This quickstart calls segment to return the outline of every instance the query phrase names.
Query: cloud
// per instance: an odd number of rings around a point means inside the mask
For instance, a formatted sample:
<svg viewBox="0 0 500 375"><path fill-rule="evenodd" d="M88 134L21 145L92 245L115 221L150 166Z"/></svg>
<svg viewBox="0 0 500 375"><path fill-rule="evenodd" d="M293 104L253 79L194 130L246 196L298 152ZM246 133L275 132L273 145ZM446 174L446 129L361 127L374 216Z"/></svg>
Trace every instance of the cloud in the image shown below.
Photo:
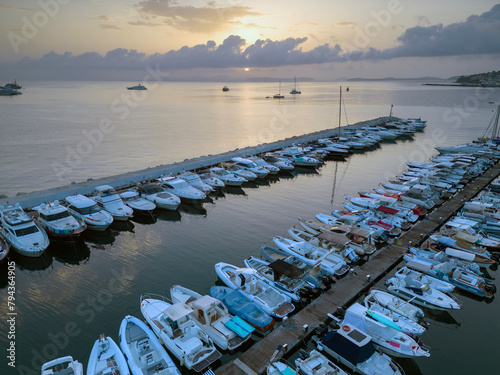
<svg viewBox="0 0 500 375"><path fill-rule="evenodd" d="M402 57L428 57L451 56L482 54L500 54L500 48L500 12L500 4L496 4L488 11L478 16L473 14L464 21L444 26L440 24L428 26L416 26L408 29L398 38L399 46L382 50L371 49L362 54L355 52L356 58L363 59L390 59Z"/></svg>
<svg viewBox="0 0 500 375"><path fill-rule="evenodd" d="M108 29L117 30L121 30L123 29L115 25L109 24L100 24L97 26L101 29Z"/></svg>
<svg viewBox="0 0 500 375"><path fill-rule="evenodd" d="M229 23L243 17L250 16L260 16L261 14L250 10L250 7L242 6L233 6L217 7L213 1L206 7L180 6L170 0L144 0L136 4L136 9L146 20L159 19L167 25L180 30L198 33L204 33L213 32L222 29L226 23Z"/></svg>
<svg viewBox="0 0 500 375"><path fill-rule="evenodd" d="M10 10L17 11L35 12L36 10L30 8L18 7L9 6L9 5L0 4L0 9Z"/></svg>
<svg viewBox="0 0 500 375"><path fill-rule="evenodd" d="M90 19L92 19L102 21L109 21L110 19L111 18L105 15L95 15L95 16Z"/></svg>

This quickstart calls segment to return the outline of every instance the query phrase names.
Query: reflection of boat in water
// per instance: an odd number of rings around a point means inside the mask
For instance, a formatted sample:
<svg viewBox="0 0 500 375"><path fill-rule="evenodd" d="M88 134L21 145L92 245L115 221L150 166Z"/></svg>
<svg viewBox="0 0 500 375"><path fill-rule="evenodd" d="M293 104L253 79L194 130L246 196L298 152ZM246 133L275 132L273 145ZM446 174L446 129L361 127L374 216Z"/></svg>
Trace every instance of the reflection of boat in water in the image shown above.
<svg viewBox="0 0 500 375"><path fill-rule="evenodd" d="M78 265L81 263L85 264L90 257L91 252L89 246L83 241L79 241L76 243L70 243L64 242L51 244L48 250L52 255L55 260L61 263L66 264Z"/></svg>
<svg viewBox="0 0 500 375"><path fill-rule="evenodd" d="M181 221L181 214L178 210L174 211L158 210L160 211L155 212L155 215L157 220L175 222Z"/></svg>
<svg viewBox="0 0 500 375"><path fill-rule="evenodd" d="M240 187L234 186L225 186L223 190L224 190L225 193L232 195L241 195L245 196L247 195L245 191Z"/></svg>
<svg viewBox="0 0 500 375"><path fill-rule="evenodd" d="M200 205L196 205L188 204L181 203L179 206L179 211L193 215L201 215L205 216L207 215L207 211L204 207Z"/></svg>
<svg viewBox="0 0 500 375"><path fill-rule="evenodd" d="M120 233L108 228L103 231L85 231L83 234L83 239L98 246L90 246L96 248L102 248L98 245L110 245L114 243L115 239L115 234Z"/></svg>
<svg viewBox="0 0 500 375"><path fill-rule="evenodd" d="M12 251L9 255L9 259L15 262L17 267L21 270L32 271L41 271L46 270L52 267L53 263L53 259L52 255L50 251L46 251L38 257L28 257L21 255L16 252Z"/></svg>

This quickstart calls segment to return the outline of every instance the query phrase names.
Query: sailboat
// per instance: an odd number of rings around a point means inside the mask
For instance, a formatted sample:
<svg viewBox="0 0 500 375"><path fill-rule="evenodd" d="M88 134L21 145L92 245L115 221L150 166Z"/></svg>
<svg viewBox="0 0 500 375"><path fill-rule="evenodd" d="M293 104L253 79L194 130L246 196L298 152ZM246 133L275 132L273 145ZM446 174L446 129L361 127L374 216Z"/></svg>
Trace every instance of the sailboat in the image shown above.
<svg viewBox="0 0 500 375"><path fill-rule="evenodd" d="M290 94L301 94L301 90L300 92L297 87L296 76L294 78L294 83L295 83L294 87L290 92Z"/></svg>
<svg viewBox="0 0 500 375"><path fill-rule="evenodd" d="M274 95L273 98L276 99L280 99L284 98L284 96L281 92L281 81L279 81L279 93Z"/></svg>

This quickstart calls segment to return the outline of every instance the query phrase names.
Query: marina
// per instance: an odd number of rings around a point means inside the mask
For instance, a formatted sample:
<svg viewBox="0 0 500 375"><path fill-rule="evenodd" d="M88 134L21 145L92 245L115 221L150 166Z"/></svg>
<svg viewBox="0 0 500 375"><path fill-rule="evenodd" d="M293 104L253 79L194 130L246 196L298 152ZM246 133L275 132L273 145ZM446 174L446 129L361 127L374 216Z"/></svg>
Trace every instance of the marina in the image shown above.
<svg viewBox="0 0 500 375"><path fill-rule="evenodd" d="M286 235L286 229L293 225L299 228L296 218L311 217L320 212L328 213L328 207L338 209L344 195L372 189L385 180L381 176L392 168L389 164L377 170L382 155L389 157L392 150L411 145L413 138L383 144L380 148L350 155L345 161L327 161L318 168L296 170L289 175L280 175L245 183L238 189L225 188L202 205L181 204L176 212L155 211L152 221L134 217L121 223L115 223L101 235L83 233L83 241L76 244L72 255L68 248L52 245L41 258L28 261L13 253L11 259L16 260L19 282L25 285L38 276L42 284L55 286L60 282L63 271L84 290L96 282L102 287L95 292L77 292L71 286L56 305L62 308L57 314L67 323L75 322L78 328L89 327L89 332L80 332L59 349L55 346L59 356L70 354L85 364L92 342L103 332L115 339L119 323L125 315L141 316L138 306L138 297L146 293L165 295L170 286L179 283L205 295L212 284L220 285L213 271L213 265L221 261L241 265L246 256L259 254L259 248L264 244L272 245L273 236ZM217 374L263 374L270 358L278 345L287 345L286 354L291 354L309 338L330 313L353 302L364 295L374 285L380 285L400 264L404 252L411 246L417 246L425 241L426 235L436 230L462 206L465 200L474 196L499 173L497 165L462 188L448 200L402 234L393 244L368 256L368 261L352 267L352 272L337 280L333 287L277 325L269 335L235 352L227 352L210 367ZM45 190L3 199L4 204L20 202L23 207L30 208L44 200L61 199L69 192L92 193L96 186L108 185L119 192L145 180L154 181L168 170L168 164L159 167L107 178L97 179L52 190ZM48 362L54 353L51 338L60 337L60 323L50 320L33 345L18 347L20 353L31 355L32 363L24 362L22 368L36 368L41 359ZM212 155L173 165L174 173L189 171L191 166L212 167L221 155ZM440 354L431 350L431 358L418 359L418 365L397 359L408 375L420 366L422 373L434 373L423 370ZM22 301L20 305L52 300L50 295L34 298L32 284L28 289L31 299ZM347 175L360 178L346 190L342 183ZM338 129L329 130L304 137L325 138ZM118 279L121 285L119 295L107 284ZM368 159L374 159L373 177L366 173ZM259 145L258 150L276 150L276 145ZM240 157L248 157L248 150L236 150ZM234 151L223 155L225 161L234 158ZM286 141L291 145L304 139L297 137ZM51 308L40 312L48 317L53 312ZM24 322L20 335L25 335L27 326ZM186 279L186 271L197 277ZM416 133L415 138L425 137L425 133ZM301 197L298 201L293 198L299 191ZM182 373L191 374L179 365ZM468 311L466 301L463 312ZM72 301L65 307L60 304ZM22 310L30 316L27 309Z"/></svg>

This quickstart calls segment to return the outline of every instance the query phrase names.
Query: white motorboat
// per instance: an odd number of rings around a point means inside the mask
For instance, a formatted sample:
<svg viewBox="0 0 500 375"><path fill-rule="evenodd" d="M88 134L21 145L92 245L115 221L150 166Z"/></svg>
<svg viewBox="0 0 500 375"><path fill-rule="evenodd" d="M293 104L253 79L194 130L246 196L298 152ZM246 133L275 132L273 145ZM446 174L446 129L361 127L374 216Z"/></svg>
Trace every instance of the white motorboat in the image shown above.
<svg viewBox="0 0 500 375"><path fill-rule="evenodd" d="M268 176L270 172L269 170L264 167L262 167L258 165L253 161L252 160L240 157L233 157L232 160L236 166L237 166L245 170L250 171L256 174L258 178L264 178Z"/></svg>
<svg viewBox="0 0 500 375"><path fill-rule="evenodd" d="M317 350L312 350L306 353L295 360L295 364L300 375L349 375Z"/></svg>
<svg viewBox="0 0 500 375"><path fill-rule="evenodd" d="M192 186L186 181L176 177L170 176L166 176L158 179L159 184L168 192L174 194L180 198L182 202L189 203L193 203L198 204L202 202L206 199L206 194L200 190Z"/></svg>
<svg viewBox="0 0 500 375"><path fill-rule="evenodd" d="M87 227L85 222L80 221L70 214L67 208L59 204L59 201L55 200L54 202L48 203L43 203L40 205L32 208L38 213L33 218L47 233L50 239L73 242L78 240Z"/></svg>
<svg viewBox="0 0 500 375"><path fill-rule="evenodd" d="M126 88L129 90L147 90L147 88L141 84L139 84L134 86L128 87Z"/></svg>
<svg viewBox="0 0 500 375"><path fill-rule="evenodd" d="M95 201L81 194L76 194L65 198L65 200L68 204L68 211L80 221L84 221L86 224L88 229L98 231L103 231L111 225L113 221L112 215L99 207Z"/></svg>
<svg viewBox="0 0 500 375"><path fill-rule="evenodd" d="M93 199L105 210L113 216L113 220L118 221L126 221L133 216L133 209L125 204L112 186L108 185L103 185L95 187Z"/></svg>
<svg viewBox="0 0 500 375"><path fill-rule="evenodd" d="M298 242L279 236L273 238L274 243L282 250L290 255L295 256L303 262L310 265L312 268L318 266L336 277L341 277L349 271L349 268L344 260L337 255L331 250L330 251L313 245L305 241Z"/></svg>
<svg viewBox="0 0 500 375"><path fill-rule="evenodd" d="M43 228L33 220L30 216L26 214L18 203L13 206L0 207L0 232L13 249L20 254L29 257L40 257L49 245L49 239L47 234Z"/></svg>
<svg viewBox="0 0 500 375"><path fill-rule="evenodd" d="M415 280L419 281L423 284L427 284L432 287L442 292L448 293L454 291L454 286L447 282L433 277L422 273L404 266L395 272L395 277L402 279L404 279L408 276Z"/></svg>
<svg viewBox="0 0 500 375"><path fill-rule="evenodd" d="M343 330L344 325L354 326L371 336L373 341L378 349L390 355L403 358L430 357L430 352L408 335L402 332L394 326L386 324L372 318L367 312L367 308L359 303L355 303L346 310L343 322L340 324Z"/></svg>
<svg viewBox="0 0 500 375"><path fill-rule="evenodd" d="M128 190L119 194L124 203L131 208L134 212L134 214L150 214L156 207L155 203L145 198L141 197L139 192L136 190Z"/></svg>
<svg viewBox="0 0 500 375"><path fill-rule="evenodd" d="M257 271L249 268L239 268L233 265L226 263L220 262L215 265L215 271L224 284L233 289L238 290L247 296L267 313L274 317L283 318L289 315L295 308L291 302L291 298L264 282L256 276Z"/></svg>
<svg viewBox="0 0 500 375"><path fill-rule="evenodd" d="M351 204L358 206L360 209L377 210L382 211L388 214L394 215L400 217L405 220L414 223L418 220L419 216L417 215L410 209L397 205L397 199L381 195L379 195L378 198L372 198L354 197L348 198Z"/></svg>
<svg viewBox="0 0 500 375"><path fill-rule="evenodd" d="M319 337L313 337L317 344L318 350L323 352L330 358L345 366L350 370L356 373L364 375L404 375L403 370L388 356L377 351L374 343L369 335L352 324L344 323L341 329L322 332Z"/></svg>
<svg viewBox="0 0 500 375"><path fill-rule="evenodd" d="M397 314L405 317L417 323L421 322L427 325L424 313L422 309L414 305L407 301L387 292L380 290L372 289L365 299L365 306L370 306L375 303Z"/></svg>
<svg viewBox="0 0 500 375"><path fill-rule="evenodd" d="M290 171L294 170L294 166L292 162L288 159L279 157L272 153L267 153L264 155L262 155L262 159L268 163L277 167L282 171Z"/></svg>
<svg viewBox="0 0 500 375"><path fill-rule="evenodd" d="M200 190L206 194L208 194L214 191L214 188L210 185L202 181L200 176L196 173L189 171L184 171L186 172L178 173L177 177L187 182L188 184L197 189Z"/></svg>
<svg viewBox="0 0 500 375"><path fill-rule="evenodd" d="M131 371L132 375L142 375L146 374L163 375L182 375L175 364L150 328L140 320L132 316L128 315L122 320L119 331L119 344Z"/></svg>
<svg viewBox="0 0 500 375"><path fill-rule="evenodd" d="M301 151L296 147L290 147L277 151L276 154L291 161L294 166L306 167L310 167L314 168L318 167L323 163L319 159L307 156Z"/></svg>
<svg viewBox="0 0 500 375"><path fill-rule="evenodd" d="M83 364L78 361L79 360L75 360L70 356L67 356L59 358L50 361L43 364L41 370L41 375L84 375Z"/></svg>
<svg viewBox="0 0 500 375"><path fill-rule="evenodd" d="M197 326L207 333L212 340L220 349L232 351L238 348L250 339L251 333L256 329L240 318L234 316L229 313L227 307L219 300L209 295L202 295L187 288L177 285L173 285L170 289L171 298L174 303L183 303L192 308L193 312L190 316Z"/></svg>
<svg viewBox="0 0 500 375"><path fill-rule="evenodd" d="M194 310L183 303L170 304L164 297L155 295L146 294L141 296L141 310L142 314L158 338L160 338L165 346L187 369L199 372L206 368L221 357L220 353L215 347L212 341L208 335L196 325L190 317Z"/></svg>
<svg viewBox="0 0 500 375"><path fill-rule="evenodd" d="M279 173L280 169L279 167L269 163L262 158L257 156L252 156L247 159L255 163L257 166L265 169L268 171L269 175L275 175Z"/></svg>
<svg viewBox="0 0 500 375"><path fill-rule="evenodd" d="M383 306L373 298L369 296L364 299L364 304L367 309L367 315L373 319L392 327L399 331L400 331L413 337L422 335L426 329L425 327L415 320Z"/></svg>
<svg viewBox="0 0 500 375"><path fill-rule="evenodd" d="M273 263L272 265L267 261L251 256L244 260L246 267L255 269L257 272L257 276L270 285L289 296L294 302L301 302L306 303L310 301L313 297L317 297L320 293L314 286L303 279L307 275L308 271L306 270L301 270L284 262L277 264Z"/></svg>
<svg viewBox="0 0 500 375"><path fill-rule="evenodd" d="M222 163L221 165L224 169L237 176L244 178L248 181L252 181L258 178L257 174L249 170L244 169L239 166L238 166L233 163Z"/></svg>
<svg viewBox="0 0 500 375"><path fill-rule="evenodd" d="M147 183L136 187L140 197L143 197L148 200L152 202L159 208L173 211L177 210L178 207L182 200L176 195L172 193L168 192L162 187L155 183Z"/></svg>
<svg viewBox="0 0 500 375"><path fill-rule="evenodd" d="M386 282L389 292L398 296L408 301L410 300L415 304L432 309L443 310L458 310L462 308L459 303L448 295L440 291L429 286L429 284L424 284L408 276L403 279L395 277L388 280Z"/></svg>
<svg viewBox="0 0 500 375"><path fill-rule="evenodd" d="M214 174L209 171L211 170L206 170L198 173L199 177L200 177L201 181L215 189L220 188L225 186L225 184L221 179L217 178Z"/></svg>
<svg viewBox="0 0 500 375"><path fill-rule="evenodd" d="M315 235L311 234L311 233L294 228L290 228L287 232L291 238L298 242L306 241L313 245L336 253L348 264L359 261L360 258L354 249L349 246L350 240L342 236L335 234L322 232Z"/></svg>
<svg viewBox="0 0 500 375"><path fill-rule="evenodd" d="M87 368L87 375L96 375L109 374L126 375L130 374L126 359L117 344L111 339L113 338L101 334L98 340L96 340L91 351Z"/></svg>
<svg viewBox="0 0 500 375"><path fill-rule="evenodd" d="M299 375L298 373L293 370L291 366L281 361L276 361L278 362L270 362L266 369L266 374L269 375Z"/></svg>
<svg viewBox="0 0 500 375"><path fill-rule="evenodd" d="M219 167L214 167L210 168L210 173L220 180L227 186L241 186L244 182L248 181L244 177L238 176L230 172L223 168Z"/></svg>

